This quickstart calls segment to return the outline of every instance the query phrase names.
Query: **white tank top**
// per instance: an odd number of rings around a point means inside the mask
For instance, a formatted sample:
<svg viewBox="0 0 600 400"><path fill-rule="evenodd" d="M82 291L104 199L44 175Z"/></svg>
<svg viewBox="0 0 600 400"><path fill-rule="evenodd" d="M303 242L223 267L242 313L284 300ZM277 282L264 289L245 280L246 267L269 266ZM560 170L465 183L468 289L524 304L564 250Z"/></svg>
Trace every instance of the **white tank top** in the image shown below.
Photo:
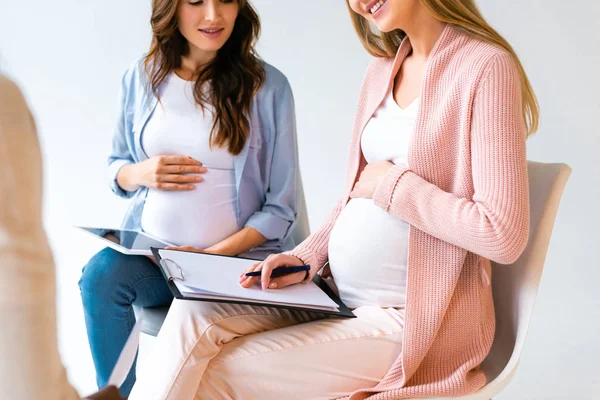
<svg viewBox="0 0 600 400"><path fill-rule="evenodd" d="M235 185L234 157L228 152L227 148L209 147L209 137L212 126L213 109L209 105L205 111L195 102L193 94L193 82L185 81L172 72L159 87L160 101L145 127L142 138L142 146L148 157L163 155L180 155L189 156L203 163L209 171L203 175L204 181L195 185L196 189L192 191L177 192L149 189L142 216L142 229L154 236L178 245L189 245L203 249L211 246L230 236L239 230L236 215L236 201L237 193Z"/></svg>
<svg viewBox="0 0 600 400"><path fill-rule="evenodd" d="M401 308L405 306L409 224L393 216L375 204L372 199L351 199L343 210L337 220L331 233L329 244L329 257L330 267L341 298L348 307L372 306ZM396 164L408 165L407 158L409 142L413 132L419 103L419 98L405 109L400 108L395 101L391 91L365 127L361 140L361 148L367 162L390 161Z"/></svg>

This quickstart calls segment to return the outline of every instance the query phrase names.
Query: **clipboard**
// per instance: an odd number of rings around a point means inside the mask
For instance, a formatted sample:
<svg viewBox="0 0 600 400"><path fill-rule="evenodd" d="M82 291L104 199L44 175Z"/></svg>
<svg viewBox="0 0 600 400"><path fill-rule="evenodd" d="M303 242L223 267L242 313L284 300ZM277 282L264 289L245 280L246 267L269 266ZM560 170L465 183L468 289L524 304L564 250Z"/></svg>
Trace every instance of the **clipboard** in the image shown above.
<svg viewBox="0 0 600 400"><path fill-rule="evenodd" d="M184 281L183 273L180 266L171 260L163 259L158 251L162 249L152 247L151 250L155 258L161 272L167 283L170 290L175 298L185 300L224 303L239 304L250 305L260 307L276 308L301 311L323 314L346 318L356 318L352 311L346 306L325 281L318 274L312 279L316 286L324 292L338 307L338 311L332 310L326 310L319 308L312 308L309 306L303 306L280 304L267 304L246 299L220 299L189 297L183 296L175 282L177 280ZM219 255L209 255L206 256L233 258L246 260L259 261L248 258ZM174 252L179 250L170 250Z"/></svg>

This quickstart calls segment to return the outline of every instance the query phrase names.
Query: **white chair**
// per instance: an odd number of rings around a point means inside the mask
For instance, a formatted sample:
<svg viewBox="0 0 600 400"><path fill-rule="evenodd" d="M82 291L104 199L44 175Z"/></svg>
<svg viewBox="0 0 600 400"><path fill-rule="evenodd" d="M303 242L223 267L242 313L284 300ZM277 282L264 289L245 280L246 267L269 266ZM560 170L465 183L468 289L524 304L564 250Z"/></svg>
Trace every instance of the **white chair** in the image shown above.
<svg viewBox="0 0 600 400"><path fill-rule="evenodd" d="M302 242L309 234L309 224L307 210L301 176L299 182L298 201L299 199L298 218L292 227L291 235L296 245ZM169 309L168 305L167 307L143 308L144 319L142 328L142 332L152 336L157 336L163 323ZM140 307L134 306L134 311L137 317L140 315L142 309Z"/></svg>
<svg viewBox="0 0 600 400"><path fill-rule="evenodd" d="M490 352L481 367L488 379L488 384L477 392L468 396L460 397L461 400L488 400L499 394L508 384L516 372L523 349L531 318L551 235L562 194L572 169L564 164L547 164L535 162L528 162L530 198L530 236L526 249L519 259L512 265L493 265L492 278L493 292L497 325L495 339Z"/></svg>

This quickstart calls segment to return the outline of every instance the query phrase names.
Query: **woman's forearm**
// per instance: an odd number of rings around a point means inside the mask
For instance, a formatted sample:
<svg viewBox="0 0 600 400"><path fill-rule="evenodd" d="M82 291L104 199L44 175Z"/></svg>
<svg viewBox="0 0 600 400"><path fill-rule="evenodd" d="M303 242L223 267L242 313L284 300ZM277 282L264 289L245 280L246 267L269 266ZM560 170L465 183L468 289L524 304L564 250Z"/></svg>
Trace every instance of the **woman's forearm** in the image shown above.
<svg viewBox="0 0 600 400"><path fill-rule="evenodd" d="M136 164L128 164L121 167L117 175L117 182L120 187L124 190L130 192L135 191L140 188L140 185L135 182L137 182L136 175Z"/></svg>
<svg viewBox="0 0 600 400"><path fill-rule="evenodd" d="M258 246L267 240L259 231L251 227L246 227L228 238L205 250L206 252L224 255L236 256L246 252Z"/></svg>

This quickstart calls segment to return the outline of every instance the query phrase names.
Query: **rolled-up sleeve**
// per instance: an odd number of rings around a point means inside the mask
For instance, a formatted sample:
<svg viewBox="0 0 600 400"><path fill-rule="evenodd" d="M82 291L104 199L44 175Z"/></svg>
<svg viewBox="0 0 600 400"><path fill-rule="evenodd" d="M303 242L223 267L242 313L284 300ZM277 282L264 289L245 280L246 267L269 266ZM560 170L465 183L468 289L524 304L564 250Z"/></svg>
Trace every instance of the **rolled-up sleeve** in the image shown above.
<svg viewBox="0 0 600 400"><path fill-rule="evenodd" d="M266 239L282 241L286 236L298 213L298 201L297 197L298 183L298 154L294 99L290 85L286 80L285 85L275 97L275 117L274 152L271 165L270 178L265 202L261 210L253 214L244 225L258 230Z"/></svg>
<svg viewBox="0 0 600 400"><path fill-rule="evenodd" d="M123 190L118 184L117 177L120 169L126 165L135 163L132 155L132 151L127 142L127 134L131 129L131 121L128 115L126 106L129 87L129 83L131 80L131 70L128 70L122 78L119 99L117 124L113 133L111 153L108 158L108 163L107 180L112 191L119 196L125 198L132 198L136 191L131 192Z"/></svg>

